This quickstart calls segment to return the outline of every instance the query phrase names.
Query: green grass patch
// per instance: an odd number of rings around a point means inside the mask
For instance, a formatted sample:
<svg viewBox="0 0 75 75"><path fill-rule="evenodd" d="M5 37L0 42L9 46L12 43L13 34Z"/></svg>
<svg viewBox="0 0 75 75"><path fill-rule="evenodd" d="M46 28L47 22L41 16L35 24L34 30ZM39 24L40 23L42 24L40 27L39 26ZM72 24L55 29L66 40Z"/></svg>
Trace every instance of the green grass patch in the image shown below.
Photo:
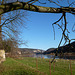
<svg viewBox="0 0 75 75"><path fill-rule="evenodd" d="M37 58L37 62L36 62L36 58L29 57L25 57L21 59L19 59L7 58L6 61L1 64L0 65L0 75L50 75L50 70L49 59L45 59ZM55 73L54 70L54 63L51 64L51 75L71 75L70 65L70 61L68 60L58 59L54 59L56 60L55 65ZM72 74L73 75L75 75L75 60L71 60ZM36 67L36 63L37 63L37 66L39 67ZM50 60L51 62L51 59Z"/></svg>

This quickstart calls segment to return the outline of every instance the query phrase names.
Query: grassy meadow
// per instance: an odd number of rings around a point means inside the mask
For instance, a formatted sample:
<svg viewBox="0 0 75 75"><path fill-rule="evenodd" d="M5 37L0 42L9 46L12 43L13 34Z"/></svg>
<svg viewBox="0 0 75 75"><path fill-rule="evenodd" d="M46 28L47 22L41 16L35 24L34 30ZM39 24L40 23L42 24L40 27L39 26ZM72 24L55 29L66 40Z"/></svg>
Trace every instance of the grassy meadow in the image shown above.
<svg viewBox="0 0 75 75"><path fill-rule="evenodd" d="M0 65L0 75L50 75L50 68L49 59L36 58L28 57L24 57L22 58L16 59L10 58L6 58L6 61L1 64ZM69 60L59 59L55 59L56 62L51 64L51 75L71 75L70 62ZM75 75L75 60L71 60L72 75ZM51 62L51 59L50 60Z"/></svg>

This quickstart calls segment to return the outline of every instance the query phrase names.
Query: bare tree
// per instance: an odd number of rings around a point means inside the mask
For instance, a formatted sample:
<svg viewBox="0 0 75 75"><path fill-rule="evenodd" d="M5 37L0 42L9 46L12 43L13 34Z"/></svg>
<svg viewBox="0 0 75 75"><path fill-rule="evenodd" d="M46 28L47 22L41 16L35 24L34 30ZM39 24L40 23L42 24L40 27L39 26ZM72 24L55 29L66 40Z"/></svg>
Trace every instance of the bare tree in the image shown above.
<svg viewBox="0 0 75 75"><path fill-rule="evenodd" d="M9 0L6 0L6 3L5 0L1 0L0 5L0 15L2 15L2 14L16 10L27 10L36 12L45 13L62 13L62 15L57 21L52 24L54 33L54 37L55 36L55 32L54 25L58 25L58 26L62 31L62 36L59 44L58 47L59 48L63 39L65 39L65 41L64 45L68 42L69 43L73 40L75 40L75 39L71 39L68 37L69 31L67 28L67 24L66 13L69 13L75 15L75 1L73 0L11 0L13 1ZM42 6L44 3L45 5L48 4L48 7L44 7ZM59 23L62 19L63 20L61 24L60 26ZM9 23L11 20L11 18L9 18ZM6 19L4 23L5 23L7 19ZM4 1L4 3L1 2ZM57 56L57 51L56 54ZM37 6L36 4L37 2ZM50 2L50 6L49 4ZM39 5L41 6L38 6ZM73 30L74 32L74 29Z"/></svg>
<svg viewBox="0 0 75 75"><path fill-rule="evenodd" d="M19 37L21 33L21 28L23 28L21 27L26 28L26 26L25 24L24 26L25 22L22 18L26 18L27 14L27 12L22 10L13 10L15 11L8 12L0 15L0 49L4 48L3 47L3 43L2 45L4 39L6 39L6 37L9 38L14 41L14 39L17 43L18 41L18 45L20 44L24 44L26 43L22 41L20 37L19 39ZM1 0L0 3L3 4L15 1L16 0L11 1L13 0ZM23 25L23 23L24 23L24 24Z"/></svg>
<svg viewBox="0 0 75 75"><path fill-rule="evenodd" d="M3 43L3 45L5 52L13 52L14 49L18 48L18 42L14 40L14 41L10 39L7 39L2 41Z"/></svg>

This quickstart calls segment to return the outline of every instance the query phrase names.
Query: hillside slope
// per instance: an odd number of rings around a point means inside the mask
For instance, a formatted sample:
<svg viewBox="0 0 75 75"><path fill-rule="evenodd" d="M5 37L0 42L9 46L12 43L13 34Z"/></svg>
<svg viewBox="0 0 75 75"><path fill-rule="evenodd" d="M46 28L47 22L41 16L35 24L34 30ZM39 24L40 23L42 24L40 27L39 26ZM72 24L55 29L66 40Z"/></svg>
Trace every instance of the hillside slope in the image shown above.
<svg viewBox="0 0 75 75"><path fill-rule="evenodd" d="M19 48L19 50L20 50L22 54L29 53L43 53L44 51L40 49L36 49L26 48Z"/></svg>
<svg viewBox="0 0 75 75"><path fill-rule="evenodd" d="M70 44L68 44L64 46L59 47L58 49L58 53L62 52L65 53L75 53L75 41ZM51 48L47 50L43 53L45 54L56 53L57 48Z"/></svg>

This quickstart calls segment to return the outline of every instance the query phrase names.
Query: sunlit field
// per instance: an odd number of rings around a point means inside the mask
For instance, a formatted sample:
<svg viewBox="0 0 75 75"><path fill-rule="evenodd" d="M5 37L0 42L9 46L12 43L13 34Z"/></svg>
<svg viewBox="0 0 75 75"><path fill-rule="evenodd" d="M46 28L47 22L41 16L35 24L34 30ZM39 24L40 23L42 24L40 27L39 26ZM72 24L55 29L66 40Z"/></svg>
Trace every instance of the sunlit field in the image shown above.
<svg viewBox="0 0 75 75"><path fill-rule="evenodd" d="M72 75L70 74L75 75L75 60L70 60L72 61L68 60L60 59L55 59L53 63L52 62L50 66L50 62L48 62L52 60L53 59L48 60L50 59L35 58L29 57L24 57L22 58L16 59L10 58L6 58L6 61L1 64L0 65L0 75L51 75L49 74L54 75ZM51 66L51 68L49 67Z"/></svg>

